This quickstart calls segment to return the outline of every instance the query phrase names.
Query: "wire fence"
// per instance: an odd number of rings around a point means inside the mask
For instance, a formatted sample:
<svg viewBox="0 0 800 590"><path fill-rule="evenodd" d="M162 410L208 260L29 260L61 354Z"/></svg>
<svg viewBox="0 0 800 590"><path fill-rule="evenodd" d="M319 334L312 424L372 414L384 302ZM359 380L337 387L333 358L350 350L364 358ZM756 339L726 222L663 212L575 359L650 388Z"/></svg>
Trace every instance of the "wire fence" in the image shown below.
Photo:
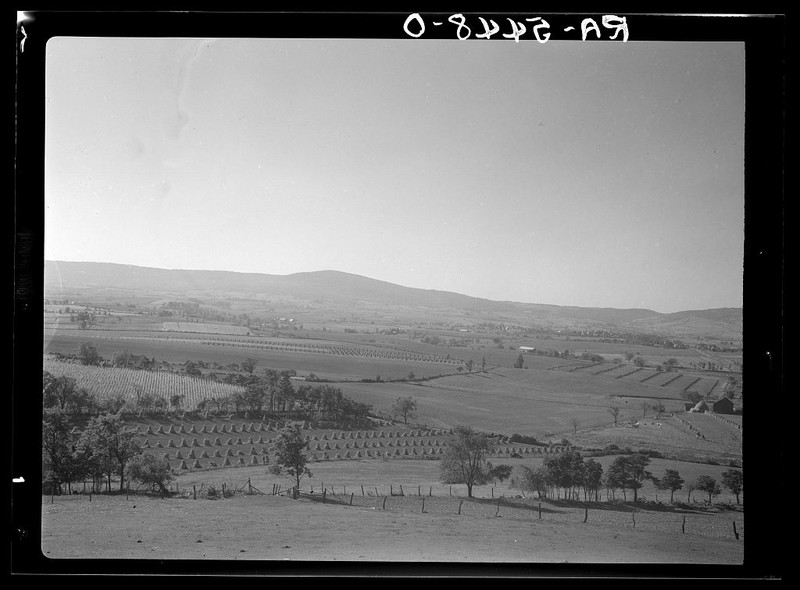
<svg viewBox="0 0 800 590"><path fill-rule="evenodd" d="M500 496L496 498L434 493L430 486L425 493L421 486L408 487L390 485L390 493L382 493L376 488L368 490L362 486L347 491L347 486L325 486L317 489L288 486L273 483L269 489L259 489L249 480L240 483L202 484L181 489L176 486L168 491L174 497L197 500L220 500L237 496L281 496L297 500L358 510L383 511L409 515L413 514L467 518L502 518L517 521L542 522L564 524L583 524L618 529L630 528L645 532L669 532L743 541L744 529L744 514L738 511L710 513L701 508L683 507L653 503L639 504L611 501L592 502ZM80 500L97 501L97 495L91 492L87 494L79 493L61 496L49 496L49 503ZM109 494L99 494L101 498L124 496L128 499L141 491L127 489Z"/></svg>

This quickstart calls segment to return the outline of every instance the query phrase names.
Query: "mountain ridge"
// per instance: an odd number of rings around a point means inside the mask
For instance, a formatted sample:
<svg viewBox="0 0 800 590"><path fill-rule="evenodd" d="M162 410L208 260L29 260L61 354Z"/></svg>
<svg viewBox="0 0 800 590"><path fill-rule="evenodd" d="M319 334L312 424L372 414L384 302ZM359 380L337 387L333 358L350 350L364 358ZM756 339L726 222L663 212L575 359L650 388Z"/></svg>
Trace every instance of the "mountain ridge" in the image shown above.
<svg viewBox="0 0 800 590"><path fill-rule="evenodd" d="M566 320L603 323L632 327L667 327L671 324L685 325L692 322L703 324L724 324L734 328L741 323L742 308L727 307L664 313L642 308L585 307L510 301L497 301L449 291L411 287L337 270L306 271L284 275L217 270L168 269L116 263L63 261L47 260L45 264L45 292L52 296L63 290L99 289L180 294L184 296L247 297L284 296L305 300L404 306L434 309L454 309L472 312L523 312L545 314Z"/></svg>

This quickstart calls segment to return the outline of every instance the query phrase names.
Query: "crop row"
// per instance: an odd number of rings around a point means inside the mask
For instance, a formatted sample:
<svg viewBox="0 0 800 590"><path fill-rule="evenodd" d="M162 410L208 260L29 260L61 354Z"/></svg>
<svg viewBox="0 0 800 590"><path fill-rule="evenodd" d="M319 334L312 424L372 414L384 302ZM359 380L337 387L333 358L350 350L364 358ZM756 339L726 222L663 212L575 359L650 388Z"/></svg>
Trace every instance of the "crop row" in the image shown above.
<svg viewBox="0 0 800 590"><path fill-rule="evenodd" d="M461 360L435 355L425 355L418 353L388 351L384 350L373 350L361 348L336 347L332 346L317 346L297 344L288 344L280 345L256 342L247 342L227 340L203 340L202 345L232 347L259 350L275 350L279 351L323 354L339 356L348 356L362 358L368 358L449 364L459 364Z"/></svg>

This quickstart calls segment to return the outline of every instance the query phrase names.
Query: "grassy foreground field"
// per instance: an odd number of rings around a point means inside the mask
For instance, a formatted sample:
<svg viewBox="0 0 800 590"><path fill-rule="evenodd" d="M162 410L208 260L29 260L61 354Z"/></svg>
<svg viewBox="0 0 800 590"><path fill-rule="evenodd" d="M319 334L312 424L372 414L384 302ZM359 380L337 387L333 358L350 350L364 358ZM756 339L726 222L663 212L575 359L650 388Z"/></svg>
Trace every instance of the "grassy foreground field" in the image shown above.
<svg viewBox="0 0 800 590"><path fill-rule="evenodd" d="M392 498L408 505L383 509L373 500L373 505L324 504L306 499L292 500L283 496L259 495L237 496L223 500L161 499L118 496L95 496L90 503L85 496L62 497L42 504L42 553L46 558L141 559L164 560L187 559L478 563L557 563L742 564L743 541L713 533L714 519L682 534L677 514L638 512L635 527L629 514L590 512L590 520L583 524L582 513L559 512L559 518L518 518L503 512L495 516L495 504L457 514L458 499L450 499L449 511L420 512L420 498ZM719 531L731 526L728 515L717 518Z"/></svg>

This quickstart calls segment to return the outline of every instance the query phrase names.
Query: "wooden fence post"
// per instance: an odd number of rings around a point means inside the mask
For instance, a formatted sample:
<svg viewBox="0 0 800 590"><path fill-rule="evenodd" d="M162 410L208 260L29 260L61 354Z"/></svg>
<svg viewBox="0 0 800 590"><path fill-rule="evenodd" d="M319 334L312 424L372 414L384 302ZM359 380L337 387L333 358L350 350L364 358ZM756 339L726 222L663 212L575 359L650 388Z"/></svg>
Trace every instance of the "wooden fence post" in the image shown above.
<svg viewBox="0 0 800 590"><path fill-rule="evenodd" d="M363 484L361 484L361 488L362 496L366 495L365 494Z"/></svg>
<svg viewBox="0 0 800 590"><path fill-rule="evenodd" d="M733 530L734 534L736 540L739 540L739 534L737 531L736 526L736 522L734 521L732 522L733 526Z"/></svg>
<svg viewBox="0 0 800 590"><path fill-rule="evenodd" d="M460 500L459 505L458 512L459 516L461 513L461 509L463 502L463 500Z"/></svg>
<svg viewBox="0 0 800 590"><path fill-rule="evenodd" d="M400 495L403 496L404 496L404 493L402 485L400 485Z"/></svg>
<svg viewBox="0 0 800 590"><path fill-rule="evenodd" d="M635 517L635 513L636 513L635 509L634 509L631 514L632 514L632 520L634 529L636 525Z"/></svg>
<svg viewBox="0 0 800 590"><path fill-rule="evenodd" d="M193 485L193 499L196 500L196 485Z"/></svg>
<svg viewBox="0 0 800 590"><path fill-rule="evenodd" d="M323 504L326 500L326 491L328 490L324 489L323 490Z"/></svg>
<svg viewBox="0 0 800 590"><path fill-rule="evenodd" d="M353 498L354 494L352 492L351 495L349 505L352 506Z"/></svg>
<svg viewBox="0 0 800 590"><path fill-rule="evenodd" d="M500 501L498 500L496 513L495 516L496 518L499 514L500 508Z"/></svg>
<svg viewBox="0 0 800 590"><path fill-rule="evenodd" d="M685 533L686 515L683 516L682 527L682 533Z"/></svg>
<svg viewBox="0 0 800 590"><path fill-rule="evenodd" d="M422 507L421 512L424 513L425 511L425 499L426 498L422 497ZM734 530L735 528L735 521L734 523Z"/></svg>
<svg viewBox="0 0 800 590"><path fill-rule="evenodd" d="M418 496L421 496L421 485L418 485Z"/></svg>
<svg viewBox="0 0 800 590"><path fill-rule="evenodd" d="M432 496L432 486L430 486L429 489L429 496Z"/></svg>
<svg viewBox="0 0 800 590"><path fill-rule="evenodd" d="M588 507L585 507L585 513L583 522L586 523L588 519Z"/></svg>
<svg viewBox="0 0 800 590"><path fill-rule="evenodd" d="M385 509L385 507L387 496L384 496L383 498L382 509L386 510Z"/></svg>
<svg viewBox="0 0 800 590"><path fill-rule="evenodd" d="M538 519L541 519L541 502L539 502L538 505Z"/></svg>

